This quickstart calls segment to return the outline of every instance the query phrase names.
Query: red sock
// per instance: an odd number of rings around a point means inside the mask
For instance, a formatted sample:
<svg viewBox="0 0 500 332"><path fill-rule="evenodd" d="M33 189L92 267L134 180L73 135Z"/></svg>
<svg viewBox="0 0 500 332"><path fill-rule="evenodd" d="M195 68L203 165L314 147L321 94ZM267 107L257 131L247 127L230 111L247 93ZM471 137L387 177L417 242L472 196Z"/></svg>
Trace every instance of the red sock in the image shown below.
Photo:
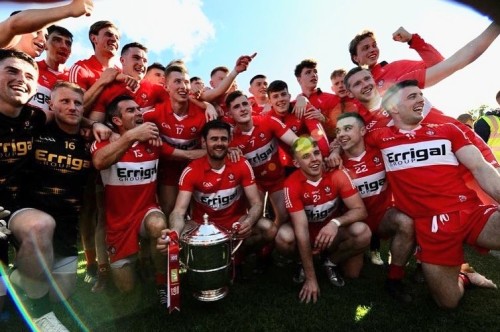
<svg viewBox="0 0 500 332"><path fill-rule="evenodd" d="M397 280L401 280L404 278L405 272L404 267L395 265L394 264L390 264L388 272L388 279Z"/></svg>
<svg viewBox="0 0 500 332"><path fill-rule="evenodd" d="M87 265L91 265L96 263L96 250L94 249L87 249L84 251Z"/></svg>
<svg viewBox="0 0 500 332"><path fill-rule="evenodd" d="M155 273L155 281L156 285L163 285L167 284L167 278L165 273Z"/></svg>

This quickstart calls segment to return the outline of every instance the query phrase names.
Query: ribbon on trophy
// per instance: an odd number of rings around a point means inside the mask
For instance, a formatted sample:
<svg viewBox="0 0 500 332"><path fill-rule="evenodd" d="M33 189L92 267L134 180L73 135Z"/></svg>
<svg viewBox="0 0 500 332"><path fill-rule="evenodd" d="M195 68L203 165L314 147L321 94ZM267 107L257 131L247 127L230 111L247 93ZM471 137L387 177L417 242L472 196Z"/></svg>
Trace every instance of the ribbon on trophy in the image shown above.
<svg viewBox="0 0 500 332"><path fill-rule="evenodd" d="M167 281L168 299L168 303L167 307L170 314L175 310L180 311L180 289L179 266L179 241L177 233L173 231L168 234L170 241L168 247L168 251L167 258L168 256L167 267Z"/></svg>

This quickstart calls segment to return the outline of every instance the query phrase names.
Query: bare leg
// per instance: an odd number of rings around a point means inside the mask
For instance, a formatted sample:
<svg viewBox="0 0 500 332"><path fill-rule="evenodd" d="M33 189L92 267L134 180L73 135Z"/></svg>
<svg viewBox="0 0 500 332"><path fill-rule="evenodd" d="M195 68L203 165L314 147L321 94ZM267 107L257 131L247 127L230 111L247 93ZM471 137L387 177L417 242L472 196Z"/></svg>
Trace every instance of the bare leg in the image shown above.
<svg viewBox="0 0 500 332"><path fill-rule="evenodd" d="M443 266L426 263L422 263L423 271L431 294L439 307L446 309L451 309L457 307L464 294L464 286L462 281L459 277L460 266Z"/></svg>

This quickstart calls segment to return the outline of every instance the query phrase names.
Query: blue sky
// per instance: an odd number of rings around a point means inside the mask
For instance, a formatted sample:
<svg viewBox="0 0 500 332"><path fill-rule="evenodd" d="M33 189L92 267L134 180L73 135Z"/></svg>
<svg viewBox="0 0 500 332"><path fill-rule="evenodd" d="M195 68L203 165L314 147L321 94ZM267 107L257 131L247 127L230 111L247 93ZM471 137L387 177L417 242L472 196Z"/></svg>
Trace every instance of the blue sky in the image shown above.
<svg viewBox="0 0 500 332"><path fill-rule="evenodd" d="M416 32L433 45L447 58L487 27L490 21L487 17L452 1L438 0L412 0L407 1L385 0L372 1L360 0L255 0L249 1L233 0L95 0L94 14L88 18L68 19L59 23L75 33L73 53L67 64L92 55L92 48L87 36L89 25L98 20L105 19L112 21L119 27L122 34L121 46L131 41L138 41L149 47L149 63L156 61L165 64L176 57L186 59L191 76L201 76L208 85L210 69L220 65L232 68L238 55L259 52L247 71L237 77L239 88L247 92L250 78L257 74L265 74L270 81L277 79L286 80L294 97L300 90L293 74L294 66L305 58L315 58L319 64L320 87L325 91L330 91L329 75L333 69L342 68L350 69L353 65L350 61L347 46L354 35L365 29L374 30L381 52L380 60L418 59L416 53L403 44L392 41L392 32L402 25L410 32ZM431 102L446 113L454 116L483 104L496 108L495 96L500 87L498 79L500 72L498 61L500 53L500 40L496 40L490 48L476 62L424 92ZM0 18L7 17L13 10L41 6L1 1L0 6Z"/></svg>

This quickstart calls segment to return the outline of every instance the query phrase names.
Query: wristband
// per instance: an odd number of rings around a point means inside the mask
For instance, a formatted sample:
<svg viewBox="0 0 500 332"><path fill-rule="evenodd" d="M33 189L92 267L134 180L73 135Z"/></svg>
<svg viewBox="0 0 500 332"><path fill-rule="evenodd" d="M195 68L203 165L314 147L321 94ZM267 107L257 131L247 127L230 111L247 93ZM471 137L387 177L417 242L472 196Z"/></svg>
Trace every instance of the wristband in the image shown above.
<svg viewBox="0 0 500 332"><path fill-rule="evenodd" d="M333 222L337 227L341 227L341 224L339 220L334 218L334 219L331 220L331 222Z"/></svg>

